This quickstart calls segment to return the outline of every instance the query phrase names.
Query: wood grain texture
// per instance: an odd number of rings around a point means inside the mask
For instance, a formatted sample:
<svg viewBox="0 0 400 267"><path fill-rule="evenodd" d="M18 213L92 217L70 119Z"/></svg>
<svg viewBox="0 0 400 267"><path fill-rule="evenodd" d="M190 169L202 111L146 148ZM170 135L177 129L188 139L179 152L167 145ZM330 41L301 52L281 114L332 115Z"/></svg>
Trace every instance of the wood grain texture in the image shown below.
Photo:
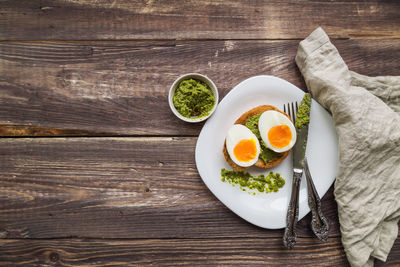
<svg viewBox="0 0 400 267"><path fill-rule="evenodd" d="M57 136L61 137L78 136L106 136L110 137L116 134L112 134L101 132L97 132L81 130L66 129L60 128L43 127L37 126L15 125L0 125L0 137L18 137L25 136L36 137Z"/></svg>
<svg viewBox="0 0 400 267"><path fill-rule="evenodd" d="M198 1L194 0L176 1L171 0L163 1L142 1L104 0L100 1L84 0L53 1L47 0L32 1L28 0L1 0L0 5L0 40L68 40L165 39L302 39L319 26L323 26L330 36L340 38L399 38L400 4L397 0L385 1L265 1L258 0L234 1Z"/></svg>
<svg viewBox="0 0 400 267"><path fill-rule="evenodd" d="M300 261L302 266L349 266L340 242L340 238L330 238L327 243L321 243L312 238L300 238L296 246L292 251L282 248L280 238L222 238L220 239L158 239L136 240L99 240L77 239L29 240L18 239L0 240L0 265L27 266L74 266L78 265L93 266L163 266L167 265L172 266L219 266L223 265L248 266L299 266ZM396 242L393 247L385 263L377 260L374 266L400 266L400 242Z"/></svg>
<svg viewBox="0 0 400 267"><path fill-rule="evenodd" d="M217 84L221 100L238 82L255 75L274 75L287 80L304 90L305 85L294 61L298 46L298 40L291 41L236 41L138 42L24 42L0 43L0 123L8 128L0 131L12 135L31 135L29 130L12 132L9 125L24 125L36 127L67 129L79 132L107 133L111 135L161 135L166 136L189 135L198 135L203 124L190 124L178 120L169 109L167 98L169 88L173 81L183 73L196 72L208 75ZM336 40L334 43L351 70L370 76L383 75L400 75L398 60L400 56L400 40L374 40L362 41ZM55 136L61 131L53 130Z"/></svg>
<svg viewBox="0 0 400 267"><path fill-rule="evenodd" d="M186 72L198 72L208 75L218 86L221 99L239 82L251 76L263 74L275 75L291 82L304 90L305 86L294 60L299 41L321 25L331 38L351 70L367 75L400 75L400 2L395 0L314 1L265 1L261 0L227 1L80 0L0 0L0 137L0 157L0 266L137 266L218 265L262 266L269 265L296 266L348 266L340 240L338 213L332 186L322 200L323 211L330 221L330 236L327 243L320 243L309 229L310 215L298 223L299 240L294 250L285 250L282 245L282 230L266 230L254 226L235 215L213 196L203 183L197 172L194 159L196 138L203 124L190 124L179 121L170 112L167 102L168 89L175 78ZM386 264L378 261L375 266L400 266L400 241L399 237L395 242ZM13 138L28 137L57 137L55 138Z"/></svg>
<svg viewBox="0 0 400 267"><path fill-rule="evenodd" d="M224 239L184 239L108 240L65 239L57 240L0 240L0 264L26 265L67 266L75 265L96 266L162 266L166 265L173 266L267 266L275 265L290 266L298 266L301 258L301 266L349 266L344 254L339 238L331 238L324 244L313 238L300 238L295 248L291 250L283 249L281 238L226 238ZM392 254L400 254L400 248L397 244L393 249ZM391 264L400 264L399 260L392 260Z"/></svg>
<svg viewBox="0 0 400 267"><path fill-rule="evenodd" d="M283 230L265 230L252 225L234 214L215 198L203 183L197 172L194 159L196 138L44 138L0 139L0 170L0 238L55 238L76 236L86 238L190 238L245 237L281 237ZM339 237L339 229L336 206L331 189L322 200L323 211L330 221L330 237ZM309 226L311 216L306 216L299 224L299 236L308 237L313 236Z"/></svg>

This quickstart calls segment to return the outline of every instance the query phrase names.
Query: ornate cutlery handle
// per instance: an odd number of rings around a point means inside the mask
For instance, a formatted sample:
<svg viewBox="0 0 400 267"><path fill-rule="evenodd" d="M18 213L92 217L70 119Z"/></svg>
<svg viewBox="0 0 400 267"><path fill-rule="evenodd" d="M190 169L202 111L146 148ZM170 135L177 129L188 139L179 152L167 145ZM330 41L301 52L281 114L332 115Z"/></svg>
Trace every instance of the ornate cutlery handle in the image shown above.
<svg viewBox="0 0 400 267"><path fill-rule="evenodd" d="M302 175L302 169L294 169L293 181L291 197L288 208L287 213L286 222L286 226L283 238L283 242L285 247L290 249L294 247L296 240L297 235L295 229L298 220L299 208L299 191L300 183Z"/></svg>
<svg viewBox="0 0 400 267"><path fill-rule="evenodd" d="M312 217L311 226L312 230L319 240L326 242L328 238L329 222L323 214L321 208L321 202L312 179L310 171L308 165L307 161L305 158L304 167L307 182L308 194L308 203L312 213Z"/></svg>

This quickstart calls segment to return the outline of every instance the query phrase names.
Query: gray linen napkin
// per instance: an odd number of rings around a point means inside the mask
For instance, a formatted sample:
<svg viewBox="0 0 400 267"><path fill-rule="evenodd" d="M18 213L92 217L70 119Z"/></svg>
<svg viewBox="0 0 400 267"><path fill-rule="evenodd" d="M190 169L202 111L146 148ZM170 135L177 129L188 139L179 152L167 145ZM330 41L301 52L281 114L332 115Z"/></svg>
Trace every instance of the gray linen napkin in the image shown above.
<svg viewBox="0 0 400 267"><path fill-rule="evenodd" d="M350 71L327 35L322 29L318 28L313 33L300 43L296 58L296 62L315 100L331 112L339 139L339 166L334 188L335 199L337 203L342 241L348 260L352 266L373 266L374 258L385 261L398 234L398 223L400 216L400 76L391 76L369 77Z"/></svg>

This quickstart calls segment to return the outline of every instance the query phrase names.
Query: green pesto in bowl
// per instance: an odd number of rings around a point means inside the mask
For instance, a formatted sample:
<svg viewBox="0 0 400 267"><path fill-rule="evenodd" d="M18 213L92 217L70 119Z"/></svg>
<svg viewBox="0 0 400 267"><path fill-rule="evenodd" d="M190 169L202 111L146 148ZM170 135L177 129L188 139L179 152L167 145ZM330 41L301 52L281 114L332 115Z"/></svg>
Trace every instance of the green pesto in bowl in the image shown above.
<svg viewBox="0 0 400 267"><path fill-rule="evenodd" d="M214 95L210 87L206 83L196 79L190 78L191 79L186 79L180 82L175 91L172 100L173 100L173 104L178 113L187 118L200 118L209 115L213 108L215 104L216 100Z"/></svg>

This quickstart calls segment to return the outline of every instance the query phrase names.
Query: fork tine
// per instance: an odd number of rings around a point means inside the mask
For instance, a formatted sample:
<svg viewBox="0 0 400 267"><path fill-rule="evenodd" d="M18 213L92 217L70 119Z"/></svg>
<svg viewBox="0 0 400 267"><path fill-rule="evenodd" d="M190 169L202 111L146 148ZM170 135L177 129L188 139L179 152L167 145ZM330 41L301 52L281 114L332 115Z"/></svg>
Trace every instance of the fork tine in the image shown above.
<svg viewBox="0 0 400 267"><path fill-rule="evenodd" d="M294 124L296 120L296 116L298 108L298 102L296 101L297 102L293 102L285 104L284 103L283 109L285 113L287 113L293 122Z"/></svg>
<svg viewBox="0 0 400 267"><path fill-rule="evenodd" d="M287 113L291 119L291 112L290 105L291 104L287 103Z"/></svg>
<svg viewBox="0 0 400 267"><path fill-rule="evenodd" d="M290 117L291 112L290 108L290 104L288 102L287 105L288 114Z"/></svg>
<svg viewBox="0 0 400 267"><path fill-rule="evenodd" d="M292 109L292 120L294 124L296 121L296 111L298 111L294 108L294 104L292 101L291 105Z"/></svg>

